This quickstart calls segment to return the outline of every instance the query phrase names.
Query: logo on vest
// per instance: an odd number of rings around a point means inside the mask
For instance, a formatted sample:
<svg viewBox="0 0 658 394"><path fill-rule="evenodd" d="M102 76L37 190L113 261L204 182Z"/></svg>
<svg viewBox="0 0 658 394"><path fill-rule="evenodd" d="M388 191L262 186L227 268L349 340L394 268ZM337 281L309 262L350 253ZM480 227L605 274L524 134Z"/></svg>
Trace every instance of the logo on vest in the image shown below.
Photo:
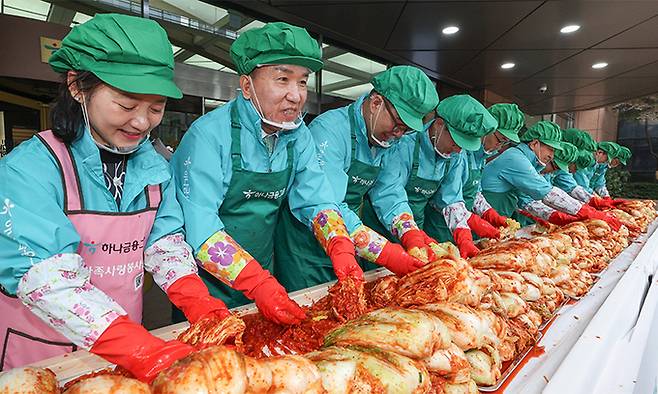
<svg viewBox="0 0 658 394"><path fill-rule="evenodd" d="M375 179L365 179L358 176L352 176L352 183L357 185L369 187L373 185L375 181Z"/></svg>
<svg viewBox="0 0 658 394"><path fill-rule="evenodd" d="M424 189L420 187L417 186L413 188L416 193L419 193L425 196L430 196L434 195L437 189Z"/></svg>
<svg viewBox="0 0 658 394"><path fill-rule="evenodd" d="M277 200L282 197L283 197L287 189L285 188L279 190L273 191L252 191L254 190L241 191L244 195L245 199L249 200L253 198L256 199Z"/></svg>

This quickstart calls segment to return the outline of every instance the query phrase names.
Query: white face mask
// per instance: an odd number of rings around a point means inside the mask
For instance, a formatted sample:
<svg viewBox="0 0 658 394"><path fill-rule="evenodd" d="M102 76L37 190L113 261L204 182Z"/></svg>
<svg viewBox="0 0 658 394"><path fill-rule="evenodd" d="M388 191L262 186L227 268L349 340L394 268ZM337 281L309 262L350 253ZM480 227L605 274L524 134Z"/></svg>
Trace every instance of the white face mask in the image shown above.
<svg viewBox="0 0 658 394"><path fill-rule="evenodd" d="M99 142L95 139L91 130L89 118L85 100L84 95L82 95L82 99L81 106L86 129L89 133L92 140L99 148L114 154L120 154L125 155L133 153L139 149L143 144L149 140L150 133L145 136L140 142L135 145L130 146L126 147L118 147L104 144Z"/></svg>
<svg viewBox="0 0 658 394"><path fill-rule="evenodd" d="M371 112L370 117L370 127L372 131L371 130L370 136L373 141L374 142L380 147L385 149L390 148L392 144L388 141L380 141L375 135L374 131L375 125L378 119L381 112L382 107L384 104L382 103L378 109L373 124L373 115Z"/></svg>
<svg viewBox="0 0 658 394"><path fill-rule="evenodd" d="M251 84L251 88L254 100L249 100L256 111L261 121L261 122L278 129L278 131L288 131L296 129L300 127L303 123L303 119L305 114L300 113L295 121L291 121L279 123L268 119L264 116L263 112L256 95L255 88L253 81L249 75L248 77Z"/></svg>
<svg viewBox="0 0 658 394"><path fill-rule="evenodd" d="M537 159L537 161L542 167L546 167L546 163L542 162L540 158L541 156L541 143L539 143L539 153L540 154L536 155Z"/></svg>
<svg viewBox="0 0 658 394"><path fill-rule="evenodd" d="M451 153L446 154L441 152L436 145L437 141L440 140L440 139L445 128L445 125L442 125L441 129L439 133L438 138L436 135L432 137L431 138L434 150L440 157L446 159L450 159L451 157Z"/></svg>

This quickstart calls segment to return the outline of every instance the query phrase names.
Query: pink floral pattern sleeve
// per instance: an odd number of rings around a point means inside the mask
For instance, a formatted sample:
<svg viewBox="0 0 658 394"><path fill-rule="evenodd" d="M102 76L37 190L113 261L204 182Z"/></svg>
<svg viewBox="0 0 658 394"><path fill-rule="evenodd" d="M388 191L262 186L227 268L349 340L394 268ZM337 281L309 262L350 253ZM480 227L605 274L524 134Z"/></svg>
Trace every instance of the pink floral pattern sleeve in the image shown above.
<svg viewBox="0 0 658 394"><path fill-rule="evenodd" d="M231 237L225 231L221 230L211 236L201 247L196 257L202 268L227 285L232 287L236 279L244 267L254 258L245 250Z"/></svg>
<svg viewBox="0 0 658 394"><path fill-rule="evenodd" d="M417 231L418 227L415 221L412 213L405 212L393 218L391 232L395 236L400 240L406 232L416 229Z"/></svg>
<svg viewBox="0 0 658 394"><path fill-rule="evenodd" d="M376 232L365 225L361 225L351 234L351 238L354 244L357 255L371 262L375 263L381 252L388 241L385 237Z"/></svg>
<svg viewBox="0 0 658 394"><path fill-rule="evenodd" d="M550 217L556 210L546 205L540 201L532 201L524 206L523 209L535 216L541 219L548 221Z"/></svg>
<svg viewBox="0 0 658 394"><path fill-rule="evenodd" d="M192 274L196 274L198 271L191 247L185 242L183 234L171 234L161 238L150 246L145 252L144 265L145 270L152 274L154 280L162 290L166 293L169 286L182 277Z"/></svg>
<svg viewBox="0 0 658 394"><path fill-rule="evenodd" d="M326 253L330 240L336 237L344 237L349 238L349 235L341 214L335 210L321 210L312 221L312 229L315 236Z"/></svg>
<svg viewBox="0 0 658 394"><path fill-rule="evenodd" d="M442 209L442 213L448 227L451 233L454 233L455 230L459 228L470 229L467 221L470 218L471 214L466 208L464 202L458 202L449 205Z"/></svg>
<svg viewBox="0 0 658 394"><path fill-rule="evenodd" d="M84 264L82 257L77 254L67 253L53 256L32 266L20 280L17 290L17 295L30 311L81 348L88 350L111 323L118 317L127 313L119 304L90 282L91 271Z"/></svg>
<svg viewBox="0 0 658 394"><path fill-rule="evenodd" d="M492 207L488 202L481 192L477 192L474 200L473 207L473 212L480 216L481 216L488 210L492 208Z"/></svg>
<svg viewBox="0 0 658 394"><path fill-rule="evenodd" d="M556 187L552 187L551 191L541 200L546 205L557 210L573 215L577 215L577 214L583 205L580 201L576 200L564 191Z"/></svg>

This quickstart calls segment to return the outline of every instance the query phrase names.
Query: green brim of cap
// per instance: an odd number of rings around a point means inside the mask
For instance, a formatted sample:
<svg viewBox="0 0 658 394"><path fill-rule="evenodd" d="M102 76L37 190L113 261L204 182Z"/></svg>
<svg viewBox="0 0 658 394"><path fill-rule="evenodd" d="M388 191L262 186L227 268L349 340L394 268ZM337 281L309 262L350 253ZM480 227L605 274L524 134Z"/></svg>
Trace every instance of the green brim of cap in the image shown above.
<svg viewBox="0 0 658 394"><path fill-rule="evenodd" d="M553 148L561 151L562 149L561 142L558 141L546 140L539 139L540 142Z"/></svg>
<svg viewBox="0 0 658 394"><path fill-rule="evenodd" d="M554 158L554 162L560 169L564 171L569 172L569 163L559 160Z"/></svg>
<svg viewBox="0 0 658 394"><path fill-rule="evenodd" d="M116 88L130 93L159 95L175 99L181 99L183 95L181 91L172 80L161 76L151 74L133 75L119 75L95 71L94 74L104 82Z"/></svg>
<svg viewBox="0 0 658 394"><path fill-rule="evenodd" d="M498 128L497 130L504 136L510 140L516 143L519 143L520 141L518 134L513 131L505 129Z"/></svg>
<svg viewBox="0 0 658 394"><path fill-rule="evenodd" d="M259 65L263 65L286 64L296 65L308 68L311 72L315 72L319 70L323 67L323 63L321 60L313 58L301 56L283 56L281 57L273 58L263 63L259 63Z"/></svg>
<svg viewBox="0 0 658 394"><path fill-rule="evenodd" d="M618 157L618 161L619 160L621 164L626 165L627 165L627 159L623 159L620 157Z"/></svg>
<svg viewBox="0 0 658 394"><path fill-rule="evenodd" d="M481 146L481 138L477 137L469 136L463 133L453 129L451 126L446 123L446 125L453 139L458 146L468 151L477 151Z"/></svg>
<svg viewBox="0 0 658 394"><path fill-rule="evenodd" d="M416 131L423 131L423 122L422 118L419 118L405 110L405 109L398 105L393 101L387 98L393 105L397 112L401 120L410 128Z"/></svg>

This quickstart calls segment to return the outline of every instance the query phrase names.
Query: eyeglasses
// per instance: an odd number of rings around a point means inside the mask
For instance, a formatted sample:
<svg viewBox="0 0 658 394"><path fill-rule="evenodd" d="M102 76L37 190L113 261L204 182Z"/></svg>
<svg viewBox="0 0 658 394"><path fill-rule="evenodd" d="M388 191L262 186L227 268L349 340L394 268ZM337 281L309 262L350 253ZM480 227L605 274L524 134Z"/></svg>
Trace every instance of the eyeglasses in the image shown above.
<svg viewBox="0 0 658 394"><path fill-rule="evenodd" d="M416 130L411 129L400 119L395 116L393 112L389 106L388 100L384 99L383 100L386 110L391 118L395 124L392 130L394 133L398 133L411 134Z"/></svg>

